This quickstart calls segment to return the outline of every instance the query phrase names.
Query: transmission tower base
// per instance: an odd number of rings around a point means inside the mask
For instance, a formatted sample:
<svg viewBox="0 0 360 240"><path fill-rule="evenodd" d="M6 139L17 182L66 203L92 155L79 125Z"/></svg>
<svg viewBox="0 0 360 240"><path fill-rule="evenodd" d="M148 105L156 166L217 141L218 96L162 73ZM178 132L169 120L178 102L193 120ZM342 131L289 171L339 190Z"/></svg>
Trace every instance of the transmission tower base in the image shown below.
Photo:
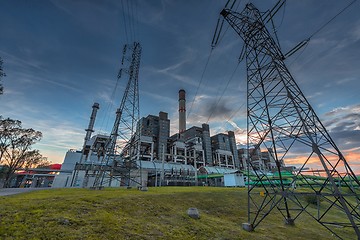
<svg viewBox="0 0 360 240"><path fill-rule="evenodd" d="M289 218L288 218L284 220L285 224L286 225L290 225L291 226L295 225L294 220L295 219Z"/></svg>
<svg viewBox="0 0 360 240"><path fill-rule="evenodd" d="M140 189L138 190L143 191L148 191L148 187L144 186L142 186L138 188Z"/></svg>
<svg viewBox="0 0 360 240"><path fill-rule="evenodd" d="M254 229L253 224L249 223L244 223L243 222L242 227L245 231L251 232L255 230Z"/></svg>

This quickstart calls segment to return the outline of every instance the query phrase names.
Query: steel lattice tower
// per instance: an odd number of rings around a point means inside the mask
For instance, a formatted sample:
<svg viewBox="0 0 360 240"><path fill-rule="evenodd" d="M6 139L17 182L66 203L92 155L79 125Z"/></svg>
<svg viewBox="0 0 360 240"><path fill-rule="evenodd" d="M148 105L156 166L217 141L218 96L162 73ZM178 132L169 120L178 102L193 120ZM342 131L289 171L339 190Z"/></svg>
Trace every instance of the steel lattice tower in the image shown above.
<svg viewBox="0 0 360 240"><path fill-rule="evenodd" d="M343 227L352 227L358 239L360 239L359 222L359 181L342 154L332 139L288 70L284 62L284 55L266 27L264 17L253 4L247 4L243 12L237 12L226 8L222 10L221 14L244 42L247 72L247 103L248 175L248 223L243 224L244 229L252 231L275 209L279 210L287 224L292 224L302 213L306 213L338 237L342 236ZM276 163L276 173L270 177L264 172L253 164L253 152L270 149ZM285 176L281 168L282 162L291 163L299 153L304 157L300 167L291 177ZM309 176L308 167L310 163L318 164L320 168L319 172L322 177ZM310 204L305 200L310 197L315 199L315 204ZM333 214L339 216L343 215L344 222L340 222Z"/></svg>
<svg viewBox="0 0 360 240"><path fill-rule="evenodd" d="M138 156L139 135L135 129L140 117L139 108L139 92L138 79L141 55L141 48L140 43L136 42L132 44L126 44L123 49L123 55L121 63L121 67L118 75L118 79L123 78L129 78L119 107L116 112L116 117L109 141L106 145L106 153L102 160L100 169L96 175L93 187L98 188L106 185L111 186L111 182L115 179L120 181L122 185L129 186L131 181L136 181L131 174L131 172L142 169L136 163Z"/></svg>

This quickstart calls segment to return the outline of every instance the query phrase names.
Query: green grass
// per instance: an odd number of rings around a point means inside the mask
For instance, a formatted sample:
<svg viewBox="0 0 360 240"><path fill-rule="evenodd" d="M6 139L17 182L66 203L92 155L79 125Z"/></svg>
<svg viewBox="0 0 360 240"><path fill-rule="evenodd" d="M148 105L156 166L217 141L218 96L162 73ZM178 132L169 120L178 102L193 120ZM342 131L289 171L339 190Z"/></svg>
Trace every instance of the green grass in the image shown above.
<svg viewBox="0 0 360 240"><path fill-rule="evenodd" d="M247 222L247 193L245 188L180 187L165 187L161 188L150 188L146 193L135 189L128 189L108 188L101 190L75 189L51 189L4 197L0 197L0 239L287 239L334 239L330 232L306 215L301 215L296 221L294 226L285 226L282 217L278 212L274 211L252 232L242 230L242 223ZM187 216L186 210L191 207L199 208L201 219L193 219ZM345 233L345 239L356 239L350 228Z"/></svg>

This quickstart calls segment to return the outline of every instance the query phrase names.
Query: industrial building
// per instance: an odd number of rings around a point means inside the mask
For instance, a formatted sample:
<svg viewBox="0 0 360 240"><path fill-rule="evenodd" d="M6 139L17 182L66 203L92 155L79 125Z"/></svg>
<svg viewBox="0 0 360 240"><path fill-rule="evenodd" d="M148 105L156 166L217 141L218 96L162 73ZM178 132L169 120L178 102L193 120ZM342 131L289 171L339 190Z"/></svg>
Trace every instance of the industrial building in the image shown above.
<svg viewBox="0 0 360 240"><path fill-rule="evenodd" d="M132 139L132 146L127 146L127 152L132 152L132 167L124 167L118 164L127 156L116 154L106 156L105 147L112 136L100 135L91 136L96 115L99 105L94 104L82 151L70 150L66 153L60 174L55 177L53 187L91 187L99 180L99 172L109 172L106 176L102 174L101 183L112 187L132 185L136 186L187 185L207 184L217 186L224 185L224 174L235 174L240 170L246 168L246 150L238 150L236 146L235 132L221 133L211 136L209 124L204 124L200 127L194 126L186 129L186 105L185 90L181 89L179 93L179 131L170 136L170 120L167 112L161 112L157 115L149 115L140 119L137 124L135 133ZM271 152L259 152L252 157L253 164L260 170L272 169L276 165ZM124 174L134 181L125 180ZM203 182L204 177L208 180Z"/></svg>
<svg viewBox="0 0 360 240"><path fill-rule="evenodd" d="M241 148L237 150L238 156L239 157L240 169L246 169L247 165L246 161L249 157L249 153L251 157L252 168L252 170L265 172L269 172L273 171L277 168L276 163L274 156L273 150L269 147L266 151L262 151L259 149L255 150L254 148L249 149ZM279 161L280 167L281 169L285 168L285 165L283 161Z"/></svg>
<svg viewBox="0 0 360 240"><path fill-rule="evenodd" d="M235 169L239 169L240 165L236 146L235 133L229 130L228 134L222 133L210 137L210 128L208 124L202 124L202 127L193 126L186 130L186 119L185 90L181 89L179 92L179 132L170 137L170 121L168 118L168 114L164 112L160 112L158 116L151 115L141 118L137 127L137 132L140 132L141 145L140 150L140 156L141 160L157 160L164 159L164 161L191 165L198 169L202 166L216 166Z"/></svg>
<svg viewBox="0 0 360 240"><path fill-rule="evenodd" d="M51 187L55 177L59 174L61 168L61 164L52 164L50 165L45 167L29 168L18 169L18 170L14 172L14 176L11 181L9 187L12 188L38 188ZM1 169L2 165L1 167L0 165L0 171Z"/></svg>
<svg viewBox="0 0 360 240"><path fill-rule="evenodd" d="M228 134L221 133L213 136L211 138L211 143L213 151L213 159L214 165L217 165L222 167L233 168L240 168L240 165L237 150L235 136L234 132L230 131L229 130Z"/></svg>

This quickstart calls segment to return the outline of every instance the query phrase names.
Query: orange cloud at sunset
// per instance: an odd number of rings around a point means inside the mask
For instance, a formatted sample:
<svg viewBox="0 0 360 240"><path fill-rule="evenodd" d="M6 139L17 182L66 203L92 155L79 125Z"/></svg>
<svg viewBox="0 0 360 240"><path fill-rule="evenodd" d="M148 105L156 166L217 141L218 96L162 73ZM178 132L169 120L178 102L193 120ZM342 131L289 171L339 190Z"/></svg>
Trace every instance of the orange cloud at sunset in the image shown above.
<svg viewBox="0 0 360 240"><path fill-rule="evenodd" d="M298 168L302 167L303 164L307 161L305 168L309 168L311 170L320 170L324 169L319 159L316 155L312 155L310 159L306 156L301 156L297 155L299 156L294 156L285 160L285 165L290 166L295 166ZM358 149L351 149L349 150L343 151L344 156L346 160L355 174L360 174L360 152L355 151L353 151ZM336 163L338 159L335 154L330 156L327 156L327 159L332 163L330 164L334 164ZM339 162L336 168L337 171L341 172L345 171L344 167L342 163L343 162Z"/></svg>

